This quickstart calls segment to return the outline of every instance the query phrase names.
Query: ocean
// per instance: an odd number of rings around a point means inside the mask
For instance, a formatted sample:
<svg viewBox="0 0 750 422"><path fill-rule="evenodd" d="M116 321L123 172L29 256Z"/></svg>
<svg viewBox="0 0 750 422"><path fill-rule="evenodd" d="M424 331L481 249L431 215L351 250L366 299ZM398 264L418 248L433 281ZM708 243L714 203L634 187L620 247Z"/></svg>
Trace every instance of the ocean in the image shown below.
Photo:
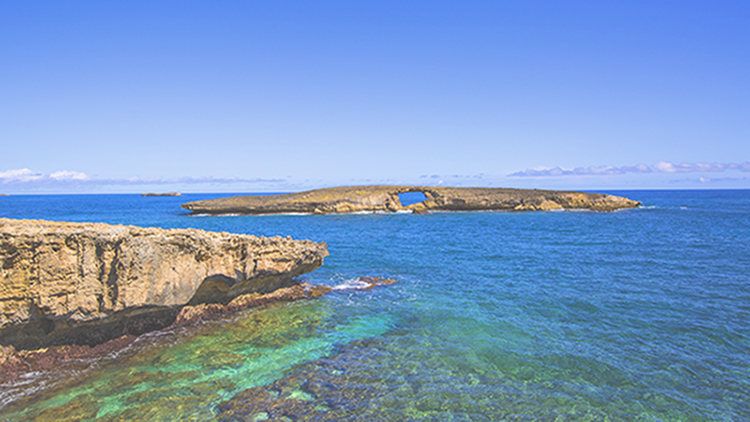
<svg viewBox="0 0 750 422"><path fill-rule="evenodd" d="M180 197L142 197L138 195L37 195L0 197L0 217L107 223L168 228L193 228L328 242L330 254L321 268L300 277L307 282L338 287L324 297L287 304L275 304L213 319L203 324L145 334L126 348L103 358L62 364L52 372L35 373L0 387L0 420L221 420L418 420L437 421L562 420L729 421L750 420L750 190L650 191L605 191L643 202L642 208L615 212L443 212L426 215L394 214L240 216L192 216L178 206L185 202L228 195L187 194ZM364 291L352 288L360 275L397 279L397 284Z"/></svg>

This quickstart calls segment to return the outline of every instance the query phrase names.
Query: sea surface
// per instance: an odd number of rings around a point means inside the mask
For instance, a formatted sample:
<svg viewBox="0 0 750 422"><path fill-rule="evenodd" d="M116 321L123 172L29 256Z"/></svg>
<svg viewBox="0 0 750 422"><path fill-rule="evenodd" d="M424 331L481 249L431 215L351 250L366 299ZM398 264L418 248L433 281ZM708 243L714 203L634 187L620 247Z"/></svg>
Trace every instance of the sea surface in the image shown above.
<svg viewBox="0 0 750 422"><path fill-rule="evenodd" d="M556 420L733 421L750 420L750 190L701 191L607 191L644 202L642 208L608 213L586 212L447 212L424 215L398 214L236 216L191 216L178 206L184 202L227 195L188 194L181 197L143 197L135 195L0 196L0 217L110 223L169 228L190 228L326 241L331 254L321 268L301 277L307 282L338 287L322 298L255 309L211 320L205 324L145 335L128 347L103 359L65 363L49 373L35 373L9 385L0 385L0 420L222 420L417 420L440 421ZM358 276L377 276L397 279L395 285L364 291L355 289Z"/></svg>

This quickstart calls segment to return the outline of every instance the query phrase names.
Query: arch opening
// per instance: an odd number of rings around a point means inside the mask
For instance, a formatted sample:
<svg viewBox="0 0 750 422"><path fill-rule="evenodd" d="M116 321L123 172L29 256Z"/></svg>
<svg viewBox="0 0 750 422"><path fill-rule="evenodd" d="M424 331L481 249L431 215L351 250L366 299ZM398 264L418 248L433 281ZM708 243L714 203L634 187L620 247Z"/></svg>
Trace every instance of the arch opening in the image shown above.
<svg viewBox="0 0 750 422"><path fill-rule="evenodd" d="M405 207L426 201L428 198L423 191L413 191L411 192L405 192L397 194L402 206Z"/></svg>

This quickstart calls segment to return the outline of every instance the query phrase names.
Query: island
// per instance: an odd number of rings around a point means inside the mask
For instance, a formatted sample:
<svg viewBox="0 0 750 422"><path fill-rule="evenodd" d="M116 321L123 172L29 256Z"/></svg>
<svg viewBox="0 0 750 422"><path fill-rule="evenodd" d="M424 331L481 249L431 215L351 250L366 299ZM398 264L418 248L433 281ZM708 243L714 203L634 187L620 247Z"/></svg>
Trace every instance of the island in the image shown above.
<svg viewBox="0 0 750 422"><path fill-rule="evenodd" d="M31 220L0 219L0 345L22 349L35 349L66 344L95 345L126 335L137 335L194 319L204 314L236 310L273 301L284 301L320 295L324 291L299 281L296 277L320 267L328 253L326 243L278 237L264 237L189 229L165 229L91 223L72 223Z"/></svg>
<svg viewBox="0 0 750 422"><path fill-rule="evenodd" d="M173 197L177 197L181 196L181 193L177 192L168 192L166 193L142 193L141 196L146 197L168 197L172 196Z"/></svg>
<svg viewBox="0 0 750 422"><path fill-rule="evenodd" d="M333 214L363 212L408 212L423 214L432 211L531 211L576 210L610 211L638 207L640 202L613 195L568 191L538 190L503 188L477 188L391 185L374 185L325 188L296 193L276 195L248 195L185 203L181 207L197 214L239 214L248 215L294 213L319 214ZM403 206L398 195L410 192L422 192L425 201Z"/></svg>

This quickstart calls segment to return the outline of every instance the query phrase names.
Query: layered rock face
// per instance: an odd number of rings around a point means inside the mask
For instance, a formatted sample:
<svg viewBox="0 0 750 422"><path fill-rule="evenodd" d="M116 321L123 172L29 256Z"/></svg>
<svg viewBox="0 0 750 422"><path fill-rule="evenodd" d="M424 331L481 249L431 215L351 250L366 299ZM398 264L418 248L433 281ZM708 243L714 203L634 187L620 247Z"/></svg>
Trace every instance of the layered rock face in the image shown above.
<svg viewBox="0 0 750 422"><path fill-rule="evenodd" d="M319 267L328 254L326 244L280 237L268 238L189 229L171 230L99 224L0 219L0 344L12 344L22 347L64 343L71 340L75 343L97 343L121 334L135 334L169 325L184 304L226 303L240 295L250 293L266 293L296 284L295 277Z"/></svg>
<svg viewBox="0 0 750 422"><path fill-rule="evenodd" d="M306 213L321 214L363 212L386 212L409 211L420 213L431 211L501 211L537 211L575 209L585 209L597 211L613 211L618 209L639 207L640 202L611 195L577 192L496 188L471 188L380 185L382 186L359 186L330 188L283 195L253 196L232 197L186 203L181 206L196 213L217 214L235 213L241 214ZM422 192L427 197L425 201L407 206L401 204L398 195L406 192Z"/></svg>

